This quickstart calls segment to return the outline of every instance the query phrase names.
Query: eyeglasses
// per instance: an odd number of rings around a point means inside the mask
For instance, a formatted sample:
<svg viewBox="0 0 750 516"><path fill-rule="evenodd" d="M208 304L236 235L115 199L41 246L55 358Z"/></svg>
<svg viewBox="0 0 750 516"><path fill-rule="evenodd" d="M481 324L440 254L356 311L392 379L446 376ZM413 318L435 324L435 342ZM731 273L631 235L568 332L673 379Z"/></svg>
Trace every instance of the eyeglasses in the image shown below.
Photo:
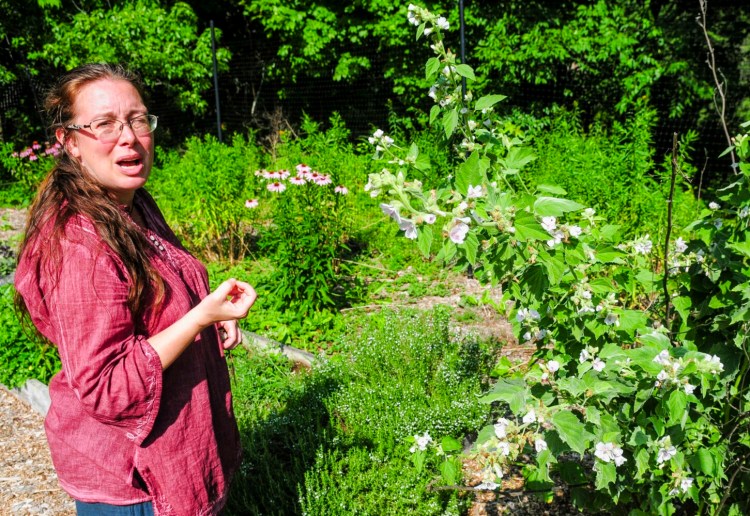
<svg viewBox="0 0 750 516"><path fill-rule="evenodd" d="M136 136L144 136L153 132L157 128L158 117L154 115L140 115L132 118L126 122L122 122L116 119L106 118L99 118L86 125L71 125L66 127L66 129L73 130L89 129L98 140L105 143L110 143L118 140L126 123Z"/></svg>

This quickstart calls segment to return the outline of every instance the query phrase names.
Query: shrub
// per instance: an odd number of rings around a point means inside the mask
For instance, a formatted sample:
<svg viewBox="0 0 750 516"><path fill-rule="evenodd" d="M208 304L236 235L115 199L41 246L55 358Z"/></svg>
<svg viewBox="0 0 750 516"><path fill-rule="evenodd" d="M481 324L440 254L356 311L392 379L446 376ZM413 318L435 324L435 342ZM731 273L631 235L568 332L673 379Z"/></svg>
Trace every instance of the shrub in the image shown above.
<svg viewBox="0 0 750 516"><path fill-rule="evenodd" d="M14 309L13 300L14 288L10 285L0 285L0 383L10 388L21 386L29 379L34 378L46 383L59 371L61 364L56 348L48 344L30 338L23 330Z"/></svg>
<svg viewBox="0 0 750 516"><path fill-rule="evenodd" d="M0 163L10 177L9 188L4 188L2 194L6 203L14 205L25 205L30 203L39 185L52 167L56 156L62 151L59 143L51 144L47 141L44 145L34 141L31 145L19 151L15 151L12 143L4 143L0 145Z"/></svg>
<svg viewBox="0 0 750 516"><path fill-rule="evenodd" d="M369 190L386 193L390 202L380 206L427 255L438 218L443 222L441 257L483 269L480 276L503 287L503 309L509 310L519 339L537 345L532 362L514 367L501 361L495 371L502 377L483 400L508 411L494 423L482 428L468 461L479 466L479 479L467 478L476 491L493 491L502 486L504 475L520 466L529 487L549 495L557 480L574 487L573 500L581 507L634 514L673 514L677 511L740 514L747 512L750 405L748 345L748 245L750 135L739 135L734 141L741 162L733 183L720 190L684 235L657 246L646 234L629 241L618 226L610 225L592 209L564 197L566 191L555 184L529 189L518 174L534 153L499 123L491 108L504 98L495 94L474 100L471 93L460 94L460 79L473 79L474 72L443 47L445 20L417 6L408 7L419 36L429 34L436 56L427 62L427 75L433 80L431 120L440 122L448 138L457 133L463 139L456 149L465 158L448 184L432 191L408 177L420 151L414 145L408 150L378 130L374 135L375 159L388 160L389 168L370 176ZM444 456L428 434L414 436L418 468L433 450ZM623 155L643 174L643 146L639 144ZM449 459L441 471L443 478L458 476ZM679 159L674 159L674 174L679 173Z"/></svg>

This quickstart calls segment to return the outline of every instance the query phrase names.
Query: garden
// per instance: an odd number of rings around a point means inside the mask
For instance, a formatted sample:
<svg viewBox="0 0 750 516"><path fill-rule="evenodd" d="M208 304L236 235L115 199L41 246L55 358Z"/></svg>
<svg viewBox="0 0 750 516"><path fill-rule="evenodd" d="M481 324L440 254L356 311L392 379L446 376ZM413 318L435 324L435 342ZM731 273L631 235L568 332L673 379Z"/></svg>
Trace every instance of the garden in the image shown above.
<svg viewBox="0 0 750 516"><path fill-rule="evenodd" d="M504 514L747 514L750 510L750 343L750 127L748 107L727 93L726 79L713 59L718 35L707 28L707 3L697 0L698 33L708 53L707 80L691 82L687 61L660 68L636 50L646 37L661 41L658 27L645 27L611 55L578 59L590 82L583 90L575 78L568 93L576 101L547 105L514 105L513 91L530 79L519 61L549 63L555 56L532 53L527 38L555 35L562 48L585 32L589 46L605 25L623 27L628 2L579 4L577 37L562 26L537 26L517 38L519 56L504 55L503 65L470 66L455 48L458 20L454 13L412 4L389 11L412 51L403 53L404 64L418 70L393 86L412 104L357 133L338 111L320 119L304 112L297 121L249 127L216 137L210 131L164 134L147 187L181 241L207 265L213 287L233 276L255 285L260 297L242 325L248 343L227 354L244 455L228 501L227 514L385 515ZM55 348L36 341L19 323L12 304L17 233L0 242L0 384L16 388L32 377L47 383L61 366ZM29 145L0 141L0 207L22 214L60 149L41 138ZM691 129L671 134L667 146L654 143L658 127L704 100L709 107ZM624 64L609 78L620 85L615 94L596 92L597 66L614 56ZM706 166L700 131L710 118L727 135ZM656 109L657 81L672 76L684 87L666 110ZM275 30L270 13L276 2L239 2ZM274 346L301 349L313 359L304 363L270 351ZM495 89L497 74L515 75L502 92ZM476 58L499 44L488 35ZM515 18L502 14L507 39ZM342 61L356 69L356 55Z"/></svg>

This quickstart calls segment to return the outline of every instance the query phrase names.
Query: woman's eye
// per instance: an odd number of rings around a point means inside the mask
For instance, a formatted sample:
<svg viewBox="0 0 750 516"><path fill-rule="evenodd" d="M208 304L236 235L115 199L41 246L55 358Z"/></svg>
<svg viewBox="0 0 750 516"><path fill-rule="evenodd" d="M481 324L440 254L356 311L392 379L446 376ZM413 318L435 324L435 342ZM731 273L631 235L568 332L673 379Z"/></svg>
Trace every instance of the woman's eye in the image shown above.
<svg viewBox="0 0 750 516"><path fill-rule="evenodd" d="M115 126L115 121L113 120L102 120L98 121L95 121L93 125L94 129L99 130L106 130L111 128Z"/></svg>

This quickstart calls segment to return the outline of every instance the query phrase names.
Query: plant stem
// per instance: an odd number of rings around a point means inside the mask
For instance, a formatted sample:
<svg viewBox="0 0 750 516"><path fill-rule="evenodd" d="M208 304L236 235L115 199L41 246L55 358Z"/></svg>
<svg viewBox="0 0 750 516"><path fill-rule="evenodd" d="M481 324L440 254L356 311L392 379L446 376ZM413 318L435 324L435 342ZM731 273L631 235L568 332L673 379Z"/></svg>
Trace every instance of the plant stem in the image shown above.
<svg viewBox="0 0 750 516"><path fill-rule="evenodd" d="M678 156L678 135L675 131L673 135L672 158L672 170L669 195L667 201L667 222L664 249L664 264L663 287L665 302L665 325L669 333L671 340L671 327L670 323L671 301L668 287L669 271L669 246L673 222L673 202L676 177L679 169Z"/></svg>
<svg viewBox="0 0 750 516"><path fill-rule="evenodd" d="M728 128L726 118L726 88L725 83L719 80L719 75L722 75L722 79L726 79L716 65L714 49L707 28L707 0L699 0L701 13L696 20L703 32L708 48L707 63L712 74L716 88L714 96L714 105L719 115L721 124L727 141L728 147L733 147L732 140ZM738 165L733 148L730 152L733 173L738 173ZM718 95L721 101L721 105L717 104L716 97Z"/></svg>

